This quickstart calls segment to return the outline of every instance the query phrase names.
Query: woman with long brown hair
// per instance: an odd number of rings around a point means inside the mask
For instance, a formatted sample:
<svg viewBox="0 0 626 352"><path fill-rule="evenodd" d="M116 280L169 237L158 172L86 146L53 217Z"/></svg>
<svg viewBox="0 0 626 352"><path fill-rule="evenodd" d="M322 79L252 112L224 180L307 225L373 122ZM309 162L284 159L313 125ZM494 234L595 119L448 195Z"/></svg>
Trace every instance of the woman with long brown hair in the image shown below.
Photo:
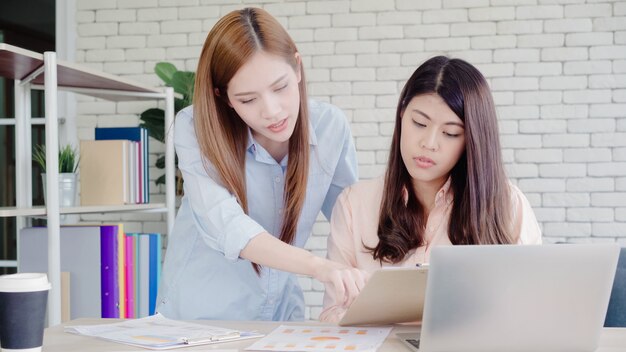
<svg viewBox="0 0 626 352"><path fill-rule="evenodd" d="M301 58L293 41L278 21L262 9L247 8L228 13L216 23L205 41L197 68L193 104L176 115L175 146L184 181L185 192L168 244L156 310L168 317L182 319L273 320L304 320L304 297L294 273L311 276L329 286L348 304L358 292L368 276L359 270L318 257L303 249L320 210L329 218L338 193L357 180L356 155L347 119L339 109L329 104L307 100L306 85Z"/></svg>
<svg viewBox="0 0 626 352"><path fill-rule="evenodd" d="M475 67L463 60L439 56L430 59L417 68L402 90L397 108L395 127L385 177L360 182L344 190L337 200L331 219L331 234L328 241L328 258L371 273L385 266L412 266L428 262L431 247L439 245L541 243L541 232L531 207L522 192L508 181L502 162L496 113L491 93L484 77ZM327 321L338 321L346 311L332 290L327 290L324 299L324 310L319 319Z"/></svg>

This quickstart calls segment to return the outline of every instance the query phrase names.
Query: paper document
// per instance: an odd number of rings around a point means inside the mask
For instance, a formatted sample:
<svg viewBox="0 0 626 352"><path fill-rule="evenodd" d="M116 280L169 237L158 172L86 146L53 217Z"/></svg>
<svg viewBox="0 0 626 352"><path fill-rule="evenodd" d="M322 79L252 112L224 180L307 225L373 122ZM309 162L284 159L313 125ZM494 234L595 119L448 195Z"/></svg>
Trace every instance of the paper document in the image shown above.
<svg viewBox="0 0 626 352"><path fill-rule="evenodd" d="M246 349L250 351L323 351L327 352L338 351L352 351L356 352L369 351L373 352L377 350L384 341L392 329L391 327L340 327L332 326L328 327L322 326L294 326L282 325Z"/></svg>
<svg viewBox="0 0 626 352"><path fill-rule="evenodd" d="M65 332L95 337L111 341L150 349L161 350L179 348L189 346L227 342L264 336L254 332L246 332L200 324L167 319L160 314L144 318L127 320L116 323L95 325L65 326Z"/></svg>

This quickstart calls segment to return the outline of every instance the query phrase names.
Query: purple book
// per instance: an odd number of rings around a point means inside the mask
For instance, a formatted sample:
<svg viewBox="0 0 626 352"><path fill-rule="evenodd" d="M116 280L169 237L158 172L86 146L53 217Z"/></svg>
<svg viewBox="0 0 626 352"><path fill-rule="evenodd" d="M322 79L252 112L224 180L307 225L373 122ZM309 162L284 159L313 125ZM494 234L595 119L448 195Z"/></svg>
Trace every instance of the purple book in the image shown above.
<svg viewBox="0 0 626 352"><path fill-rule="evenodd" d="M118 226L114 225L103 225L100 227L101 243L101 312L102 318L120 318L119 304L118 269L118 248L117 244Z"/></svg>

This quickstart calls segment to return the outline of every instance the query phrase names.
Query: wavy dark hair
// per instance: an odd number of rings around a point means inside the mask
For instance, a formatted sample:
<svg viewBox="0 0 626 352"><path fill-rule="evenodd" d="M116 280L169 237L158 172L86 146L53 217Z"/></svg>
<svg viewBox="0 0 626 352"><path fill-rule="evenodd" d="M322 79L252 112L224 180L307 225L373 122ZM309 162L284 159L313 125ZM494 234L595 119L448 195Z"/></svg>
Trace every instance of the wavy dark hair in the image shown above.
<svg viewBox="0 0 626 352"><path fill-rule="evenodd" d="M425 244L424 233L426 221L424 208L415 195L411 177L402 159L400 148L402 117L407 105L415 96L433 93L438 94L452 111L463 121L465 129L465 150L457 163L451 170L451 189L454 197L448 229L450 241L454 244L504 244L513 243L510 209L510 191L502 162L495 106L487 83L480 71L464 60L438 56L428 60L418 67L406 83L401 93L397 107L395 125L384 183L383 198L380 210L378 229L379 242L375 248L367 248L372 254L374 259L392 263L401 262L409 251Z"/></svg>

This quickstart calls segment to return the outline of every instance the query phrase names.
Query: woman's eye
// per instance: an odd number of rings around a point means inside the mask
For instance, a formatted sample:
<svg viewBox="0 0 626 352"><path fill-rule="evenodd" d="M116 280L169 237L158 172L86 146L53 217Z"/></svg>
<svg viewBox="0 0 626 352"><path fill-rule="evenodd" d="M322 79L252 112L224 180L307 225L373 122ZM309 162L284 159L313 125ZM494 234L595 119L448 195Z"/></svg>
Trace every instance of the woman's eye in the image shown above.
<svg viewBox="0 0 626 352"><path fill-rule="evenodd" d="M446 136L454 138L460 136L460 133L454 134L455 133L444 132L444 136L445 134Z"/></svg>
<svg viewBox="0 0 626 352"><path fill-rule="evenodd" d="M243 100L239 101L243 104L247 104L253 101L255 99L253 98L245 100Z"/></svg>
<svg viewBox="0 0 626 352"><path fill-rule="evenodd" d="M280 91L286 88L288 84L284 84L284 85L276 89L275 91Z"/></svg>
<svg viewBox="0 0 626 352"><path fill-rule="evenodd" d="M416 126L422 128L426 127L426 125L416 121L413 121Z"/></svg>

